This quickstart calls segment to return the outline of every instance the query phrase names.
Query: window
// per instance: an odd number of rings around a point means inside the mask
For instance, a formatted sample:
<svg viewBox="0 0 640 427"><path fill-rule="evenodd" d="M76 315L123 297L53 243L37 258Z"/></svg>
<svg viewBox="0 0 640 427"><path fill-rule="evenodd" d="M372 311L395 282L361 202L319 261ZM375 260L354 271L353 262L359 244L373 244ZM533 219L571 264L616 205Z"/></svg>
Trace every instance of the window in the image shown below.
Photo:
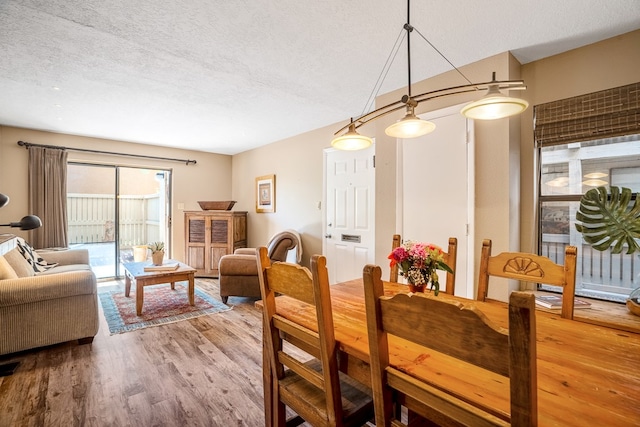
<svg viewBox="0 0 640 427"><path fill-rule="evenodd" d="M632 290L640 286L640 254L613 254L609 251L599 252L583 242L582 235L575 229L575 216L582 195L590 189L600 186L628 187L634 192L640 192L640 99L640 82L629 85L535 106L534 111L535 122L534 129L536 148L538 152L539 182L538 204L539 208L538 240L539 252L558 263L563 264L564 249L568 244L578 247L578 260L576 286L576 295L623 302Z"/></svg>
<svg viewBox="0 0 640 427"><path fill-rule="evenodd" d="M575 213L578 209L582 194L594 187L611 185L628 187L635 192L640 192L640 135L558 145L540 148L540 217L539 253L548 257L562 265L565 246L572 245L578 247L578 260L576 286L576 295L623 302L632 290L640 286L640 256L636 254L612 254L608 251L600 252L583 243L582 236L575 228Z"/></svg>

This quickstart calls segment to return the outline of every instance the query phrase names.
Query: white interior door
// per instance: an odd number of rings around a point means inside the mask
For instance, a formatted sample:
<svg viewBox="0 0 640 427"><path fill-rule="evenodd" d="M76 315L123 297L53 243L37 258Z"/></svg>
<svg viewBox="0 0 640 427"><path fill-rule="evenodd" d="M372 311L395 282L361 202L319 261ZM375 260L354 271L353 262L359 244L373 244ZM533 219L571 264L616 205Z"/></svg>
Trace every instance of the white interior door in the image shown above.
<svg viewBox="0 0 640 427"><path fill-rule="evenodd" d="M375 193L374 146L365 150L353 151L343 151L330 149L325 151L325 210L323 251L327 259L330 283L337 283L361 277L363 267L368 263L374 263L375 233Z"/></svg>
<svg viewBox="0 0 640 427"><path fill-rule="evenodd" d="M474 298L473 263L473 178L474 174L473 161L473 138L469 131L471 127L466 118L459 114L460 107L453 107L419 116L436 123L436 131L418 138L403 140L399 146L399 196L398 217L401 223L397 227L402 234L402 239L432 243L440 246L446 251L449 237L456 237L458 241L458 250L456 274L456 295ZM444 272L439 272L443 288L446 279Z"/></svg>

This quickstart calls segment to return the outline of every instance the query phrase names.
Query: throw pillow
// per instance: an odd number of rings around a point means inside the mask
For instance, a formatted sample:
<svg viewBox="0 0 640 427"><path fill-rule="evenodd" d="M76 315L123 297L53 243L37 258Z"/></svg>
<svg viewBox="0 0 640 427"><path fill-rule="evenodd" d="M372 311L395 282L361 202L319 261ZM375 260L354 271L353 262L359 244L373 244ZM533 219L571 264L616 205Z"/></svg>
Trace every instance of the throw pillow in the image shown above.
<svg viewBox="0 0 640 427"><path fill-rule="evenodd" d="M18 278L18 276L15 271L3 256L0 256L0 280L10 279L14 279Z"/></svg>
<svg viewBox="0 0 640 427"><path fill-rule="evenodd" d="M3 255L5 259L14 271L18 277L18 278L35 276L35 272L32 267L19 251L17 247Z"/></svg>
<svg viewBox="0 0 640 427"><path fill-rule="evenodd" d="M43 258L39 256L31 246L22 238L18 237L16 240L18 250L33 269L35 273L43 272L58 265L57 263L48 264Z"/></svg>

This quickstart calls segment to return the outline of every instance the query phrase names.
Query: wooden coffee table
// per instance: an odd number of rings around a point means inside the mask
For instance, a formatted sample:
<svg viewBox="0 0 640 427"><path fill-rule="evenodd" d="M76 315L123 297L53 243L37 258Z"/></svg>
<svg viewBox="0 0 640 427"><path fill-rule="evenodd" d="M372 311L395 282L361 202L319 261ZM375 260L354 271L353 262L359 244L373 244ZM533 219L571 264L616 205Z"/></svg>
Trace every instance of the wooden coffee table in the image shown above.
<svg viewBox="0 0 640 427"><path fill-rule="evenodd" d="M132 281L136 287L136 313L139 317L142 311L144 296L144 286L166 283L171 283L171 289L175 289L175 282L188 281L188 297L190 305L194 306L194 279L195 269L187 265L177 261L171 260L166 260L165 263L173 263L178 262L179 266L177 269L166 271L152 271L148 272L144 271L144 267L150 265L150 261L127 263L123 263L125 274L125 296L129 298Z"/></svg>

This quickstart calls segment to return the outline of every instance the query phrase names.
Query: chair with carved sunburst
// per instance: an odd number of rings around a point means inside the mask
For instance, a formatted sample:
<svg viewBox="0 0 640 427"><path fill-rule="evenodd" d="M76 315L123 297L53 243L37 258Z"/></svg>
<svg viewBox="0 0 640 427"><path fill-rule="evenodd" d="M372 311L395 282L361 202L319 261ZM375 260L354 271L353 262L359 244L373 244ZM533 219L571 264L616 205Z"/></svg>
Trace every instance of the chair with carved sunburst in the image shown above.
<svg viewBox="0 0 640 427"><path fill-rule="evenodd" d="M565 247L564 266L555 263L547 257L529 253L515 252L503 252L495 256L491 256L491 249L492 243L490 239L485 239L482 246L479 278L478 285L477 300L485 301L487 297L489 281L489 277L493 276L530 282L563 287L561 317L573 319L575 289L577 250L575 246L569 246Z"/></svg>

